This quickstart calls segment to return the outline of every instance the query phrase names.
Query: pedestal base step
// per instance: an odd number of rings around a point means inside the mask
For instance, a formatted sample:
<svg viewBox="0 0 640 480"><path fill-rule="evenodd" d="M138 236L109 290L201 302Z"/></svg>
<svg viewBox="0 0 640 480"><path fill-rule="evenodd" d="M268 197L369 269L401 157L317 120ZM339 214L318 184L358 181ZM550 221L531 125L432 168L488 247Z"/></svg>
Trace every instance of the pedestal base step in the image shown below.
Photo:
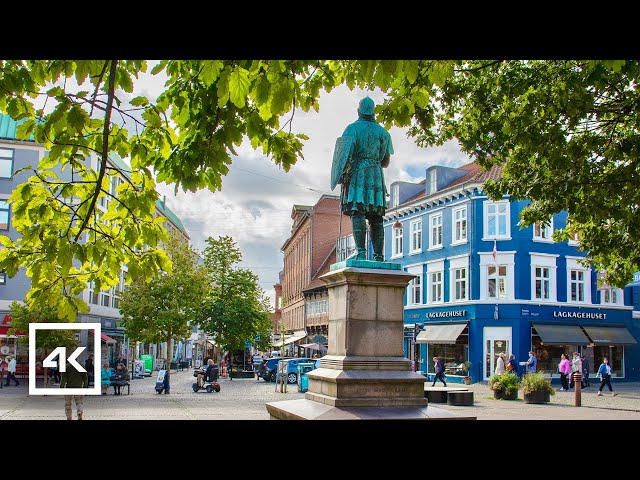
<svg viewBox="0 0 640 480"><path fill-rule="evenodd" d="M345 397L337 398L332 396L314 392L307 391L304 399L321 403L329 406L342 407L387 407L408 406L419 407L428 405L427 399L414 396L404 397L399 396L393 397Z"/></svg>
<svg viewBox="0 0 640 480"><path fill-rule="evenodd" d="M414 406L378 407L374 406L354 407L343 407L331 406L307 399L301 399L266 403L266 407L271 419L292 420L476 420L475 416L463 415L432 406L418 407Z"/></svg>

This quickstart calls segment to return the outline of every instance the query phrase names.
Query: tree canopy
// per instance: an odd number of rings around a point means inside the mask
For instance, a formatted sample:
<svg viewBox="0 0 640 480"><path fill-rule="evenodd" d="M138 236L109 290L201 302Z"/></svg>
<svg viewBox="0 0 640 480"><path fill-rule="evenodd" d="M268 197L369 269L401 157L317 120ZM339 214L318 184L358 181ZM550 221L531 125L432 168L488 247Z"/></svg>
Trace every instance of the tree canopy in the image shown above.
<svg viewBox="0 0 640 480"><path fill-rule="evenodd" d="M270 307L268 299L259 285L257 275L247 269L239 268L238 264L242 259L241 253L232 238L228 236L222 236L216 239L207 237L207 246L203 253L204 266L207 272L209 289L203 300L199 316L203 329L213 337L216 344L227 350L244 349L248 340L259 349L265 349L270 346L270 340L272 329Z"/></svg>
<svg viewBox="0 0 640 480"><path fill-rule="evenodd" d="M318 110L320 92L342 84L367 90L379 88L387 93L386 101L375 110L386 126L405 126L420 146L437 145L455 137L463 150L485 166L504 165L502 179L486 186L489 194L531 199L531 205L523 212L523 225L546 218L563 209L569 210L570 229L556 234L559 240L578 230L581 244L597 267L609 273L605 280L622 287L640 267L636 188L638 181L637 89L639 69L638 61L598 61L266 60L170 60L158 62L151 73L165 72L168 79L159 98L130 97L137 77L148 69L145 61L105 60L5 61L0 61L0 111L22 122L18 133L22 139L31 136L50 152L32 170L32 177L12 193L13 225L21 236L17 241L1 236L0 265L11 277L23 266L33 281L27 304L55 302L67 319L86 306L77 296L90 280L105 288L116 285L121 264L128 264L130 276L150 278L158 269L170 270L170 263L158 244L166 234L154 217L155 181L171 183L184 190L219 189L237 148L245 138L287 171L301 156L306 135L290 131L296 110ZM115 192L109 190L108 175L122 173L106 164L110 152L131 159L131 172ZM101 197L113 198L106 213L97 212L96 205ZM82 160L92 152L100 158L95 170ZM60 168L74 172L72 181L59 180ZM44 98L44 106L36 108L35 101Z"/></svg>
<svg viewBox="0 0 640 480"><path fill-rule="evenodd" d="M166 365L170 365L173 356L172 347L172 339L181 340L191 336L192 326L198 322L198 314L200 305L207 288L205 271L198 265L198 255L181 236L172 233L164 247L173 265L172 273L160 272L147 282L141 277L132 281L128 288L119 293L119 306L126 333L133 342L139 341L155 343L167 342Z"/></svg>

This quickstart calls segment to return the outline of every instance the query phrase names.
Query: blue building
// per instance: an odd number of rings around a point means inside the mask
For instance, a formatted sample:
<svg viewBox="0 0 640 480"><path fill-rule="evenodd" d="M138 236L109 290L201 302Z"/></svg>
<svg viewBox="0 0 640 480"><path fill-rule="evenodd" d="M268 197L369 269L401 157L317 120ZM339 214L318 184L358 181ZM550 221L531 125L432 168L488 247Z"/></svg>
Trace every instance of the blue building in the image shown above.
<svg viewBox="0 0 640 480"><path fill-rule="evenodd" d="M493 373L499 353L514 354L518 363L527 360L529 351L534 350L538 360L538 370L558 378L557 367L562 353L581 352L589 361L589 372L593 378L604 355L609 358L614 377L623 380L640 380L640 323L634 317L632 286L622 289L597 286L597 271L580 263L585 254L580 251L577 239L559 244L552 239L553 231L566 228L567 212L554 215L550 225L537 224L526 228L519 228L519 214L528 201L510 201L506 195L501 201L490 201L482 190L486 180L499 178L500 168L484 171L474 162L457 168L434 166L427 168L425 180L419 183L395 182L390 185L391 198L385 219L385 260L402 264L405 270L416 275L407 289L405 300L405 355L416 362L416 369L428 375L434 373L432 358L437 355L444 360L448 381L460 382L465 374L463 361L471 361L470 376L474 382L488 379Z"/></svg>

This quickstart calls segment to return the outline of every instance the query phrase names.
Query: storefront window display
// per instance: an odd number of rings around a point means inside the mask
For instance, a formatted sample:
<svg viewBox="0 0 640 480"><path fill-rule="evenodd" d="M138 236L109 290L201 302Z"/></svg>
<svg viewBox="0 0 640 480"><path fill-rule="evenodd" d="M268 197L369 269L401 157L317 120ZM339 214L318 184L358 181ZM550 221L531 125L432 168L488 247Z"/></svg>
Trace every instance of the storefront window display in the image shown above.
<svg viewBox="0 0 640 480"><path fill-rule="evenodd" d="M427 356L425 360L427 363L427 373L435 375L433 357L440 357L445 367L445 375L465 376L466 372L464 371L463 362L468 360L469 340L468 327L466 327L457 339L455 344L427 344Z"/></svg>
<svg viewBox="0 0 640 480"><path fill-rule="evenodd" d="M617 346L599 346L589 347L585 349L585 355L591 356L592 360L590 366L590 373L594 376L603 360L603 357L608 357L609 365L612 368L612 377L624 377L624 347L619 345Z"/></svg>
<svg viewBox="0 0 640 480"><path fill-rule="evenodd" d="M561 358L561 354L565 353L570 361L574 352L578 352L588 360L588 368L590 377L595 378L599 366L602 362L603 357L607 355L612 371L613 377L624 377L624 346L596 346L560 345L552 345L544 344L534 328L532 328L532 349L536 355L538 361L537 366L538 371L547 374L559 374L558 368Z"/></svg>
<svg viewBox="0 0 640 480"><path fill-rule="evenodd" d="M544 344L535 328L531 327L532 337L532 349L537 358L537 371L549 375L559 375L559 368L558 366L561 361L561 355L565 354L570 361L574 351L579 351L578 346L569 344L564 345L550 344Z"/></svg>

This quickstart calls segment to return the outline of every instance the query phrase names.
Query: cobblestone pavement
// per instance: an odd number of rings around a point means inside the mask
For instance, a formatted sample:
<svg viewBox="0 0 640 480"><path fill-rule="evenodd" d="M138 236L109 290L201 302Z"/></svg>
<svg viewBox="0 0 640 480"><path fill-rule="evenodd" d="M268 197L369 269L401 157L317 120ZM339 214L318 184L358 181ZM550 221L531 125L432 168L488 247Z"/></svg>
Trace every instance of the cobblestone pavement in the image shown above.
<svg viewBox="0 0 640 480"><path fill-rule="evenodd" d="M158 394L154 390L157 371L153 376L131 381L131 395L114 396L112 386L107 396L85 396L84 407L86 419L196 419L268 420L269 416L266 410L265 403L273 401L303 398L305 394L297 392L297 385L288 385L286 394L275 392L276 384L252 379L220 379L221 392L206 393L203 389L195 394L190 386L196 381L192 374L193 370L185 370L171 373L171 391L170 395ZM29 396L27 380L18 380L22 383L17 387L11 386L0 389L0 420L9 419L65 419L63 396Z"/></svg>
<svg viewBox="0 0 640 480"><path fill-rule="evenodd" d="M297 385L289 385L286 394L275 392L275 384L253 379L220 379L221 389L220 393L192 392L191 385L195 380L191 370L172 373L171 395L157 394L154 389L156 376L131 381L131 395L114 396L112 387L108 396L85 396L85 418L90 419L182 419L267 420L269 416L265 407L266 402L304 398L304 394L297 392ZM574 392L557 392L546 405L528 405L521 400L515 401L494 400L486 382L468 386L475 394L475 402L473 407L455 407L444 404L433 404L437 407L477 416L478 420L489 419L569 420L578 419L640 419L640 383L613 384L614 389L620 394L614 398L607 393L601 397L596 396L598 383L584 390L582 396L582 408L573 407ZM21 385L17 387L11 386L0 389L0 419L64 419L64 402L61 396L28 396L27 380L21 380Z"/></svg>
<svg viewBox="0 0 640 480"><path fill-rule="evenodd" d="M480 419L499 419L538 420L542 419L553 420L590 420L631 419L640 420L640 384L636 382L628 383L613 383L614 390L619 395L611 396L606 386L602 396L597 396L599 382L592 382L591 386L582 390L581 401L582 408L574 407L574 391L561 392L556 389L556 394L551 397L551 402L543 405L526 404L522 401L523 393L519 391L519 400L513 401L497 400L493 399L493 393L485 382L470 385L469 390L474 391L474 407L456 407L438 403L437 406L453 411L458 411L475 415Z"/></svg>

